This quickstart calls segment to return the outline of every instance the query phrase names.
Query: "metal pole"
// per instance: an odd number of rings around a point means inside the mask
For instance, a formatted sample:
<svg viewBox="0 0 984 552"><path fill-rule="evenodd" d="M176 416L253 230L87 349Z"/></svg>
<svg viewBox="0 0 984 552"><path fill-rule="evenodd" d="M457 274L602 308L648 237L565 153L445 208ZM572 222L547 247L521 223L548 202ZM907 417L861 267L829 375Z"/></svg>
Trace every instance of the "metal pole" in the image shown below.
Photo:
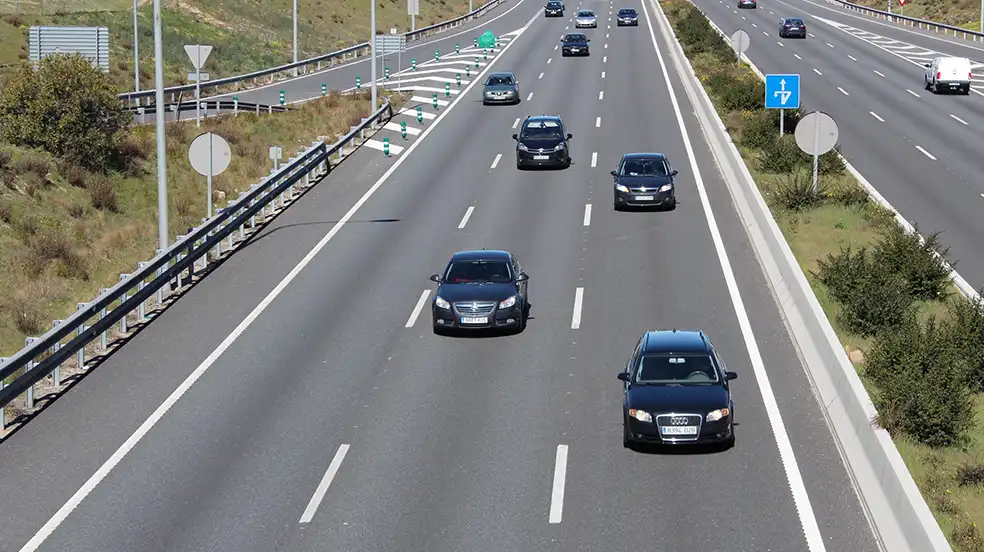
<svg viewBox="0 0 984 552"><path fill-rule="evenodd" d="M200 45L196 45L196 90L195 94L196 104L196 127L200 127L200 107L201 103L200 98L200 89L201 77L200 68L201 64Z"/></svg>
<svg viewBox="0 0 984 552"><path fill-rule="evenodd" d="M470 14L473 10L473 4L472 0L469 0L469 7L468 11Z"/></svg>
<svg viewBox="0 0 984 552"><path fill-rule="evenodd" d="M213 150L212 146L213 134L210 132L208 136L208 164L207 187L207 210L208 218L211 219L213 214L213 195L212 190L213 156Z"/></svg>
<svg viewBox="0 0 984 552"><path fill-rule="evenodd" d="M135 65L134 69L135 87L136 92L140 91L139 57L138 22L138 5L137 0L134 0L133 5L133 17L134 39L134 57Z"/></svg>
<svg viewBox="0 0 984 552"><path fill-rule="evenodd" d="M371 27L370 31L371 35L370 39L371 57L371 108L370 113L374 112L377 108L377 77L375 61L376 61L376 1L371 1Z"/></svg>
<svg viewBox="0 0 984 552"><path fill-rule="evenodd" d="M820 112L816 112L814 135L814 146L813 181L813 195L818 194L818 174L819 148L820 126Z"/></svg>
<svg viewBox="0 0 984 552"><path fill-rule="evenodd" d="M156 121L158 196L158 225L159 249L166 249L169 241L168 222L167 177L164 108L163 71L162 61L163 57L161 7L161 0L153 0L154 18L155 101L156 105L155 113Z"/></svg>
<svg viewBox="0 0 984 552"><path fill-rule="evenodd" d="M415 32L415 15L411 13L411 32ZM984 0L982 0L982 7L984 7Z"/></svg>
<svg viewBox="0 0 984 552"><path fill-rule="evenodd" d="M779 109L780 115L779 136L782 137L784 133L784 109Z"/></svg>
<svg viewBox="0 0 984 552"><path fill-rule="evenodd" d="M984 33L984 0L982 0L981 5L980 23L980 27L979 31Z"/></svg>
<svg viewBox="0 0 984 552"><path fill-rule="evenodd" d="M397 68L398 84L398 92L402 89L401 83L402 79L401 73L402 69L402 52L403 48L399 46L398 53L398 64Z"/></svg>
<svg viewBox="0 0 984 552"><path fill-rule="evenodd" d="M293 0L293 63L297 64L298 58L298 11L297 0ZM294 77L298 76L298 69L296 66L293 70Z"/></svg>

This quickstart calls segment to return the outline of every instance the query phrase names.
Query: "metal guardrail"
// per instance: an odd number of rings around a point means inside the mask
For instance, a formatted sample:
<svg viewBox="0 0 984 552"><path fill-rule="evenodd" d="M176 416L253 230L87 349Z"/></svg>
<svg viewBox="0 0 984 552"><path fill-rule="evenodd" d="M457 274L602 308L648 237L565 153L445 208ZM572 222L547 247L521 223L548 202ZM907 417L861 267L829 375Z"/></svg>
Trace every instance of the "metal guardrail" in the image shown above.
<svg viewBox="0 0 984 552"><path fill-rule="evenodd" d="M104 289L91 301L78 304L77 311L66 319L54 321L51 330L39 337L26 337L25 346L11 358L0 358L0 429L4 428L3 408L26 392L26 406L29 411L35 407L34 385L50 376L55 387L61 386L61 366L72 365L80 372L85 372L87 347L105 355L112 346L111 333L125 338L132 319L139 323L149 320L147 309L148 300L163 306L167 298L195 283L196 270L207 270L210 263L221 260L224 255L250 239L266 222L274 217L307 188L331 170L331 155L341 159L348 144L365 138L366 130L373 130L393 118L392 105L389 101L332 145L316 142L241 194L187 235L178 237L166 250L158 250L152 260L138 263L135 273L120 275L120 282L112 288Z"/></svg>
<svg viewBox="0 0 984 552"><path fill-rule="evenodd" d="M368 41L344 49L293 63L265 69L242 75L227 77L201 83L200 90L213 89L229 86L233 92L257 86L259 78L270 77L268 84L277 81L285 73L289 73L288 78L296 76L295 71L300 75L320 71L326 62L332 67L338 60L342 62L368 55L371 50L371 45ZM416 41L461 25L468 21L482 16L490 10L505 2L507 0L490 0L478 8L462 16L403 34L408 42ZM121 102L138 104L144 99L151 103L156 91L151 89L138 92L128 92L119 95ZM164 93L171 96L169 103L174 101L174 96L184 92L195 92L196 84L191 84L166 87ZM250 82L253 86L244 87L240 85Z"/></svg>
<svg viewBox="0 0 984 552"><path fill-rule="evenodd" d="M848 2L844 0L827 0L827 2L838 5L850 10L871 15L894 22L904 24L922 29L933 30L946 34L961 35L965 40L969 37L975 42L979 41L984 42L984 33L965 29L960 27L945 24L932 21L909 17Z"/></svg>
<svg viewBox="0 0 984 552"><path fill-rule="evenodd" d="M217 100L201 99L200 106L203 114L208 114L209 110L218 111L230 111L234 113L243 112L263 113L286 112L291 109L283 105L272 105L243 102L236 100ZM178 104L165 105L165 112L172 112L196 111L196 102L192 100ZM147 106L127 106L128 110L135 115L151 115L156 114L156 105L152 104Z"/></svg>

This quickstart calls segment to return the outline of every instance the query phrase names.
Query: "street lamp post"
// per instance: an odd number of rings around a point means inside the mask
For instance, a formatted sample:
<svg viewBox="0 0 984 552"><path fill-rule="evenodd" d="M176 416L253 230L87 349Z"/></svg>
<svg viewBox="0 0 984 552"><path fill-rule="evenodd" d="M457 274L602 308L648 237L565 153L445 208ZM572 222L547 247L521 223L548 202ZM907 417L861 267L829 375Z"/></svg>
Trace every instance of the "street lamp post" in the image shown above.
<svg viewBox="0 0 984 552"><path fill-rule="evenodd" d="M134 59L135 65L134 69L135 87L135 91L140 92L139 59L138 20L138 0L133 0L133 18L134 40Z"/></svg>
<svg viewBox="0 0 984 552"><path fill-rule="evenodd" d="M298 58L298 9L297 0L293 0L293 63L297 64ZM298 68L296 66L293 71L295 78L298 74Z"/></svg>
<svg viewBox="0 0 984 552"><path fill-rule="evenodd" d="M373 0L371 3L371 27L370 31L371 35L370 39L371 57L371 98L372 106L370 114L376 111L377 107L377 77L375 61L376 59L376 2Z"/></svg>
<svg viewBox="0 0 984 552"><path fill-rule="evenodd" d="M155 99L157 154L158 200L158 225L159 249L166 249L169 241L168 222L166 148L165 136L163 74L163 63L161 0L153 0L154 24Z"/></svg>

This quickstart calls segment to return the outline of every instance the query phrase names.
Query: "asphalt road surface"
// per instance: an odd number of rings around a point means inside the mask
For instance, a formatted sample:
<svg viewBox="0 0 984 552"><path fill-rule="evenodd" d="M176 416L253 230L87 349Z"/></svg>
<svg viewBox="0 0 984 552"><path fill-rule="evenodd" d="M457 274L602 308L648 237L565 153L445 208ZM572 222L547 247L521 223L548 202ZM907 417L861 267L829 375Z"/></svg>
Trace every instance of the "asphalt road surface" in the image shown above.
<svg viewBox="0 0 984 552"><path fill-rule="evenodd" d="M689 141L681 131L646 17L638 28L608 28L609 0L583 2L603 15L588 58L562 58L555 47L569 20L543 18L540 6L525 4L504 48L492 57L492 68L517 72L525 101L514 107L482 107L476 84L417 124L414 110L400 116L420 131L403 141L395 130L382 131L404 149L388 158L372 147L363 147L242 251L235 255L79 384L0 446L0 500L5 505L0 537L4 549L98 552L161 551L637 551L875 551L873 536L748 240L681 88L673 84ZM703 328L740 379L735 382L737 445L729 451L705 454L632 452L621 446L620 382L616 379L641 332L649 328ZM482 247L511 249L530 275L532 318L523 335L453 339L432 334L428 308L415 308L434 295L428 276L440 270L454 251ZM671 212L613 212L610 172L624 151L664 151L678 171L678 208ZM574 166L562 171L516 171L511 135L523 115L560 113L573 135Z"/></svg>
<svg viewBox="0 0 984 552"><path fill-rule="evenodd" d="M819 109L828 113L838 122L841 151L878 191L911 222L918 224L924 233L941 231L943 243L951 248L951 257L958 260L957 271L976 288L984 287L984 258L979 254L984 232L984 181L981 177L980 128L984 121L984 48L967 41L876 21L817 1L762 0L757 9L737 9L737 2L721 0L696 0L696 4L728 35L741 27L748 32L752 43L746 54L765 73L800 73L803 103L810 110ZM923 64L942 54L970 57L975 74L971 95L936 95L924 89ZM777 31L781 17L803 17L809 32L807 39L779 39Z"/></svg>

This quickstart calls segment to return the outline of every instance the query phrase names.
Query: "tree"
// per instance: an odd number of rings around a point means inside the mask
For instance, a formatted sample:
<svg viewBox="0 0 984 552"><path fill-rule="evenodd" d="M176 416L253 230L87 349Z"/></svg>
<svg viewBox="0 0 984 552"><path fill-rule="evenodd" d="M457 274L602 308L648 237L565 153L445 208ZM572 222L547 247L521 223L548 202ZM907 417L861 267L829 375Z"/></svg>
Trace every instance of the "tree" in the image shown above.
<svg viewBox="0 0 984 552"><path fill-rule="evenodd" d="M132 116L123 106L107 76L79 54L57 54L43 58L36 69L27 63L8 80L6 85L0 92L0 137L15 145L41 148L55 155L90 169L104 169L117 151Z"/></svg>

